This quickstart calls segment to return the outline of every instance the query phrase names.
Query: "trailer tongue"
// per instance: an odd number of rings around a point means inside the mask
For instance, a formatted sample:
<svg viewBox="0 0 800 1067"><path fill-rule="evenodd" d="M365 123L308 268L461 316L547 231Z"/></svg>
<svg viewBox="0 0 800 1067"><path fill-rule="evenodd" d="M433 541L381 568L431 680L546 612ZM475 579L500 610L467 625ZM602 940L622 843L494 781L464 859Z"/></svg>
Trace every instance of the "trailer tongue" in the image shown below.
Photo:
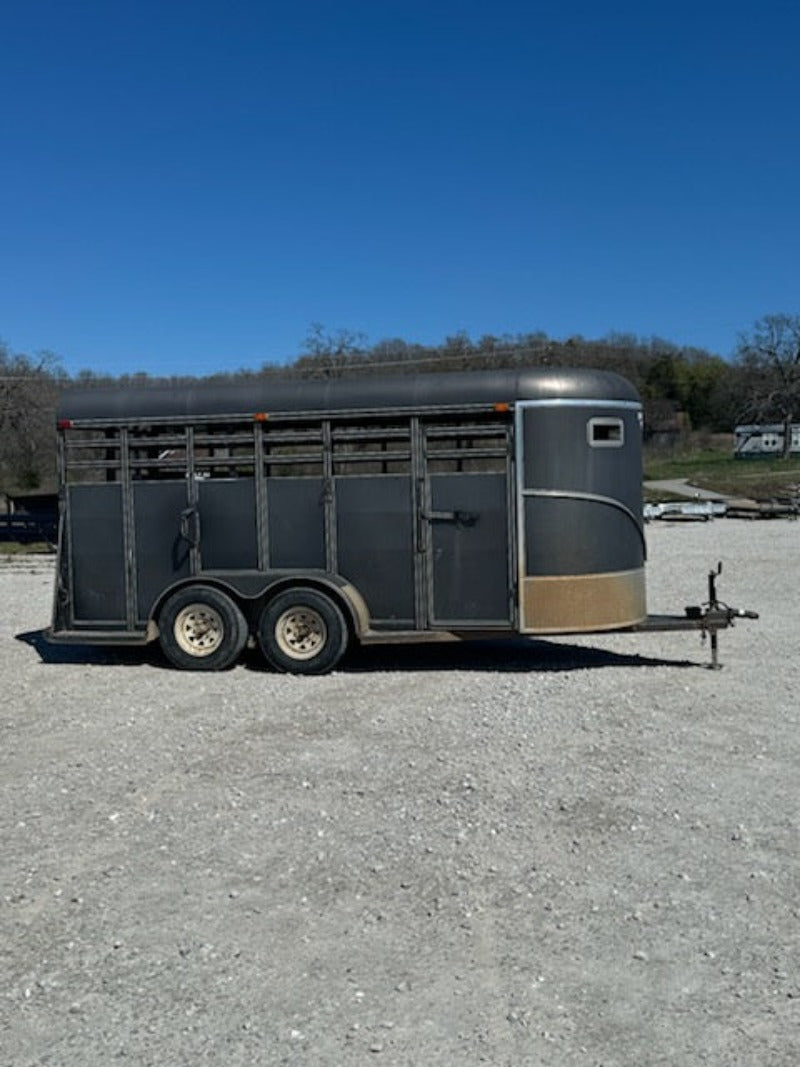
<svg viewBox="0 0 800 1067"><path fill-rule="evenodd" d="M628 628L630 632L657 632L697 630L701 632L703 639L710 638L711 661L708 668L715 670L722 669L718 656L718 635L719 631L733 626L736 618L759 619L758 613L750 610L733 608L717 598L716 581L722 570L722 565L720 561L716 568L708 573L708 600L700 605L686 606L684 615L648 615L643 621Z"/></svg>

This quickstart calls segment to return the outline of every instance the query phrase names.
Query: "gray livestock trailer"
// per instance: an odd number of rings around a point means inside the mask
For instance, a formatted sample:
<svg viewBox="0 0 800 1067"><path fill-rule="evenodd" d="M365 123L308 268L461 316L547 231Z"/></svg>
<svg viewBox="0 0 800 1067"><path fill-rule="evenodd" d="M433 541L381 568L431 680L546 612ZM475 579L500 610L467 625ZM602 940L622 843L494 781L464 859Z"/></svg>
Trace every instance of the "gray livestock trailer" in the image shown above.
<svg viewBox="0 0 800 1067"><path fill-rule="evenodd" d="M692 617L647 617L645 593L645 547L641 493L641 403L631 383L614 374L590 370L540 369L329 380L260 380L234 384L70 389L63 394L58 415L60 505L57 579L51 640L90 643L142 643L158 638L169 661L182 668L221 669L234 662L248 641L257 641L273 669L302 673L330 670L351 642L446 640L481 635L545 635L629 629L692 628L712 632L731 622L729 609L718 613L716 599Z"/></svg>

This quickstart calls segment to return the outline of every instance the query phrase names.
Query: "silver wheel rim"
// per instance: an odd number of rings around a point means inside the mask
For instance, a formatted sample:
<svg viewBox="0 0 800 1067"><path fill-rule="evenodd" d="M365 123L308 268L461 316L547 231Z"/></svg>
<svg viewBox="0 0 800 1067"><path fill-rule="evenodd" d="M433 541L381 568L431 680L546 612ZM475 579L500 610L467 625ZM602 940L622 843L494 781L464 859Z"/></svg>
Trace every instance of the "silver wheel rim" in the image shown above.
<svg viewBox="0 0 800 1067"><path fill-rule="evenodd" d="M287 610L277 619L274 632L276 642L282 653L295 660L309 660L318 654L325 646L328 634L326 625L321 615L315 610L304 607L295 607Z"/></svg>
<svg viewBox="0 0 800 1067"><path fill-rule="evenodd" d="M224 637L225 629L222 617L215 609L203 603L192 603L183 608L176 617L173 630L176 641L181 650L194 657L207 657L219 649Z"/></svg>

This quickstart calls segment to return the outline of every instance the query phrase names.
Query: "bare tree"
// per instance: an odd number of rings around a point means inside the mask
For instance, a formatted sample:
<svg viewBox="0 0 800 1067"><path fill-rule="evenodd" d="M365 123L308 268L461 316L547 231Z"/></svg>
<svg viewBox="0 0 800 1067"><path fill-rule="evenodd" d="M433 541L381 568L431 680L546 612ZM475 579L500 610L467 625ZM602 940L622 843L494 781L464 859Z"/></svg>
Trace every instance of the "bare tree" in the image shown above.
<svg viewBox="0 0 800 1067"><path fill-rule="evenodd" d="M58 389L65 376L57 357L47 351L34 358L12 352L0 342L0 487L4 489L35 489L55 479L55 437L54 416Z"/></svg>
<svg viewBox="0 0 800 1067"><path fill-rule="evenodd" d="M757 321L750 332L740 336L736 357L745 370L748 394L745 417L761 420L772 419L781 421L784 427L783 456L788 457L791 445L791 426L796 413L800 413L800 315L780 313L763 316Z"/></svg>
<svg viewBox="0 0 800 1067"><path fill-rule="evenodd" d="M362 334L342 328L333 333L328 332L321 323L315 322L310 327L305 340L303 353L295 363L295 367L303 376L330 378L340 377L343 371L356 365L364 359L366 339Z"/></svg>

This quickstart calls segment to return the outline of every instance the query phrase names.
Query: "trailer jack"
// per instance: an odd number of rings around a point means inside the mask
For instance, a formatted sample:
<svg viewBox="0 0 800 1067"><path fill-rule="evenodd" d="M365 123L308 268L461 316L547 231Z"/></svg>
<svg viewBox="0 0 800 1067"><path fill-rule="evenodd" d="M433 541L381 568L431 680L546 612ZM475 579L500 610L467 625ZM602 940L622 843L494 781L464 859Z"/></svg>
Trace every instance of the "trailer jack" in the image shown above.
<svg viewBox="0 0 800 1067"><path fill-rule="evenodd" d="M736 618L759 619L758 613L750 610L733 608L720 600L717 595L716 582L722 571L722 563L718 562L717 567L708 573L708 599L700 605L686 606L684 616L673 615L648 615L644 621L631 628L635 631L659 632L696 630L701 632L702 640L709 639L711 656L709 669L720 670L722 665L719 661L718 638L719 631L733 626Z"/></svg>

